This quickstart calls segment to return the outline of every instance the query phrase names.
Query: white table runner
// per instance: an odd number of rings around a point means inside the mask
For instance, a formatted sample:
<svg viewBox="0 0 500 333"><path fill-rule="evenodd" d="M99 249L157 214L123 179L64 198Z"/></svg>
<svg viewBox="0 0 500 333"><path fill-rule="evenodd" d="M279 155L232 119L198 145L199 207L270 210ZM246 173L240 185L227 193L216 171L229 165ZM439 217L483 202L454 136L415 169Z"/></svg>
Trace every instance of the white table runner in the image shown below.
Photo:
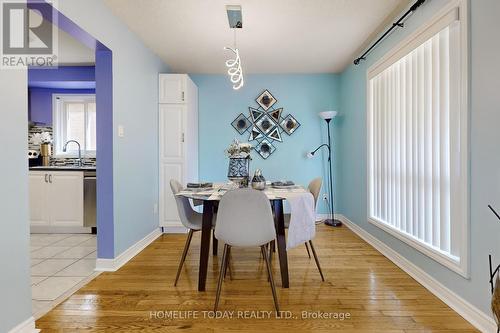
<svg viewBox="0 0 500 333"><path fill-rule="evenodd" d="M302 191L291 191L281 194L288 202L290 206L290 220L287 239L287 250L295 247L315 238L315 211L314 196L309 192L304 190Z"/></svg>

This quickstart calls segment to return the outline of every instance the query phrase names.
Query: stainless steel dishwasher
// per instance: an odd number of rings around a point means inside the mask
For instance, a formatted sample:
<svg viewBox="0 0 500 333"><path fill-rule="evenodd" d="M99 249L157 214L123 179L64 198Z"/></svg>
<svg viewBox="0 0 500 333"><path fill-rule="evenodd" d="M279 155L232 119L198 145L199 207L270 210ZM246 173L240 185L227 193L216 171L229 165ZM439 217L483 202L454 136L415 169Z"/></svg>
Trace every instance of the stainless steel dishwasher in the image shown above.
<svg viewBox="0 0 500 333"><path fill-rule="evenodd" d="M89 227L96 228L96 171L85 171L84 174L84 227Z"/></svg>

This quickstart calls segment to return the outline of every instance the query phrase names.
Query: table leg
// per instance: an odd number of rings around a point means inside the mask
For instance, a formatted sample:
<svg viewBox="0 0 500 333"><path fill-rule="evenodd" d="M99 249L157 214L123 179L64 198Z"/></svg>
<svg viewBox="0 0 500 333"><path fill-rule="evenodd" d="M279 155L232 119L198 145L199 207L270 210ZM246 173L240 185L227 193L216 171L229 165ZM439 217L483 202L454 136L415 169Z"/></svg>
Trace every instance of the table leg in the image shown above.
<svg viewBox="0 0 500 333"><path fill-rule="evenodd" d="M213 202L208 200L204 201L203 210L202 228L201 241L200 253L199 272L198 291L205 291L206 279L207 277L208 261L210 250L210 243L211 233L213 214Z"/></svg>
<svg viewBox="0 0 500 333"><path fill-rule="evenodd" d="M218 250L218 241L214 234L215 230L212 233L212 247L213 255L216 256L217 256Z"/></svg>
<svg viewBox="0 0 500 333"><path fill-rule="evenodd" d="M285 233L284 219L283 204L283 200L274 200L275 223L277 238L277 243L279 258L282 283L282 288L289 288L289 284L288 267L286 246Z"/></svg>

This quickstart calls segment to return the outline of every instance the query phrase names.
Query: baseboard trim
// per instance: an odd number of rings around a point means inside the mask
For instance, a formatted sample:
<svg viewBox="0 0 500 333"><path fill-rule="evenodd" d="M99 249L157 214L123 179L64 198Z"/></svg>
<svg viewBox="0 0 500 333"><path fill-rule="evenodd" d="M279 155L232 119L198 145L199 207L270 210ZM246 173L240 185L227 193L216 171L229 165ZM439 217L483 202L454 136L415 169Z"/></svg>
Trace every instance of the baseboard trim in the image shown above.
<svg viewBox="0 0 500 333"><path fill-rule="evenodd" d="M92 228L90 227L82 227L60 226L30 226L30 233L36 234L39 233L57 233L66 234L70 233L72 234L76 233L81 234L88 234L92 233Z"/></svg>
<svg viewBox="0 0 500 333"><path fill-rule="evenodd" d="M168 234L184 234L188 232L188 230L186 227L182 226L164 226L160 228L162 228L162 232Z"/></svg>
<svg viewBox="0 0 500 333"><path fill-rule="evenodd" d="M336 218L343 222L346 227L347 227L408 274L446 304L479 330L486 333L496 332L497 328L493 318L489 316L446 287L420 268L402 256L384 243L344 216L336 213Z"/></svg>
<svg viewBox="0 0 500 333"><path fill-rule="evenodd" d="M160 228L156 228L155 230L136 243L120 254L120 255L113 259L109 259L97 258L96 263L96 267L95 271L103 271L112 272L117 270L125 264L140 252L162 234Z"/></svg>
<svg viewBox="0 0 500 333"><path fill-rule="evenodd" d="M35 328L35 321L34 317L31 317L26 320L18 325L11 329L8 333L36 333L40 332L40 330Z"/></svg>

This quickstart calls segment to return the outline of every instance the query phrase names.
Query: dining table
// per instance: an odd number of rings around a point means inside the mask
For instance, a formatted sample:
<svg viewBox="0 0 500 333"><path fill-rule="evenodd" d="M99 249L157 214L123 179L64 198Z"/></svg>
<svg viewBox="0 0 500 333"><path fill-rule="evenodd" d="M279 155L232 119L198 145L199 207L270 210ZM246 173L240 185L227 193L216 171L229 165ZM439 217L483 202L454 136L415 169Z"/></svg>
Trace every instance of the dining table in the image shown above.
<svg viewBox="0 0 500 333"><path fill-rule="evenodd" d="M199 264L198 291L205 291L209 256L210 252L210 241L214 216L220 200L225 193L232 188L226 184L215 184L211 188L199 189L185 189L178 193L177 196L182 196L192 200L203 206L202 211L202 219L201 240ZM301 186L292 186L276 188L268 185L264 191L269 200L274 214L274 222L276 230L276 242L279 260L282 288L289 288L289 277L287 256L286 243L284 213L284 204L287 194L296 193L305 193L308 191ZM215 256L217 252L217 244L215 238L213 251Z"/></svg>

